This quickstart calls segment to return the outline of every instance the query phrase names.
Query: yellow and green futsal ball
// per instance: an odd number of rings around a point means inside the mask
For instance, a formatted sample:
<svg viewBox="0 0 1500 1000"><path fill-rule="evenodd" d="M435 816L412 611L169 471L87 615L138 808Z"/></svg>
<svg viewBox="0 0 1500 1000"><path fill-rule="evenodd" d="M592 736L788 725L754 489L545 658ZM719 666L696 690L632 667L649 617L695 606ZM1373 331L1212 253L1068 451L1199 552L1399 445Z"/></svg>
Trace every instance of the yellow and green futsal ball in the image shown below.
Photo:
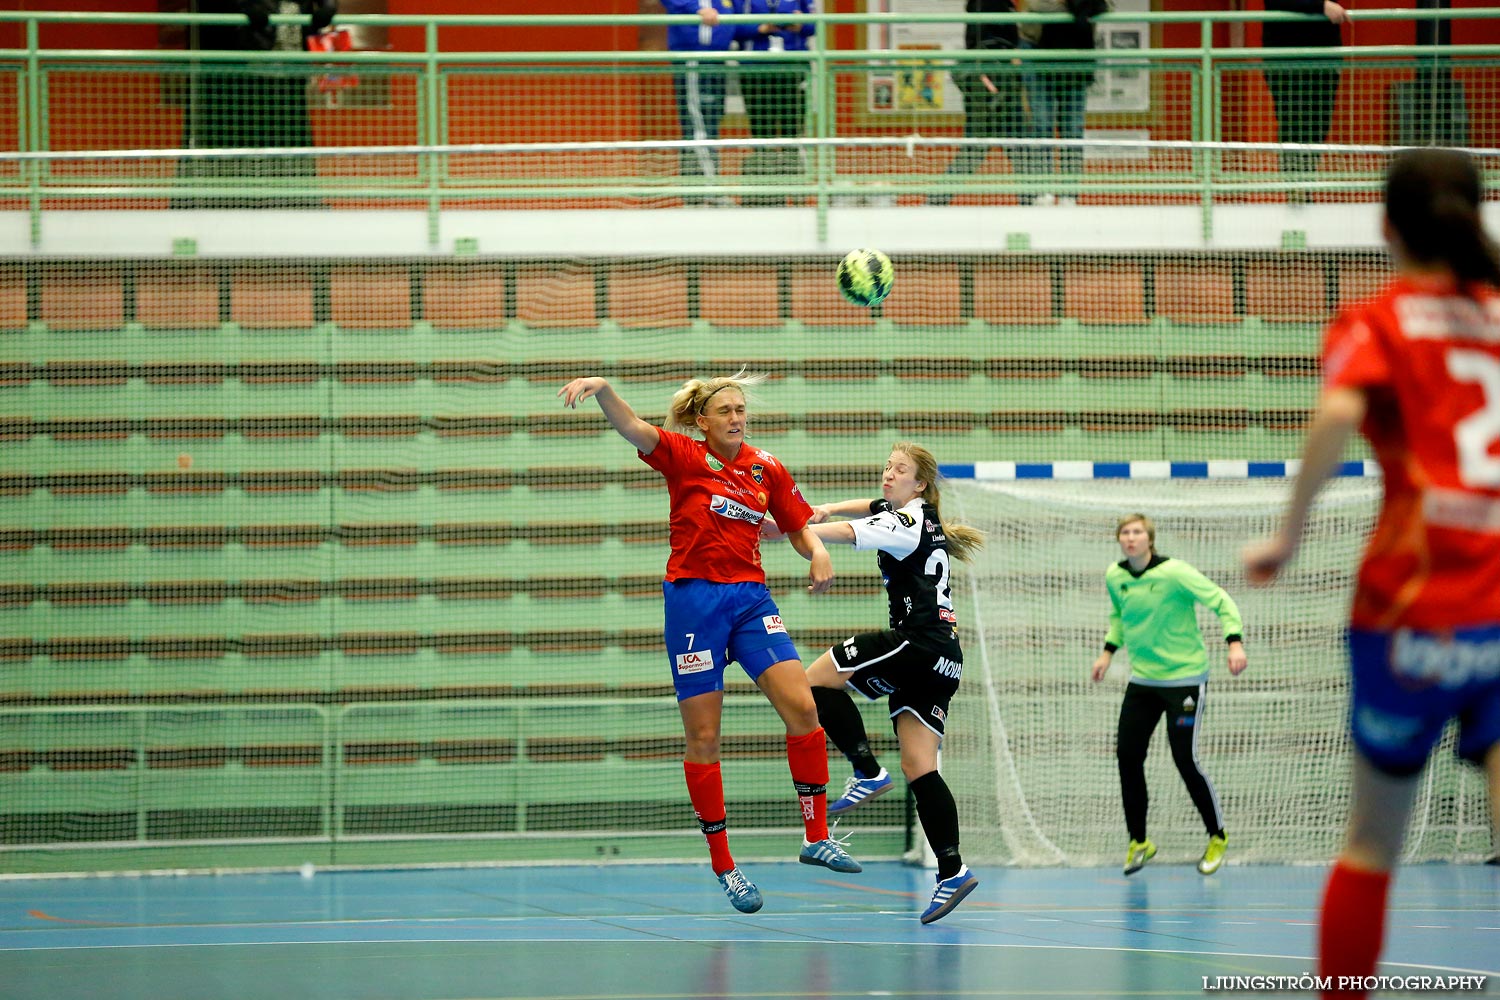
<svg viewBox="0 0 1500 1000"><path fill-rule="evenodd" d="M837 280L839 288L844 298L857 306L866 307L875 306L888 296L894 281L894 272L891 260L885 253L874 249L858 249L850 252L843 258L837 269Z"/></svg>

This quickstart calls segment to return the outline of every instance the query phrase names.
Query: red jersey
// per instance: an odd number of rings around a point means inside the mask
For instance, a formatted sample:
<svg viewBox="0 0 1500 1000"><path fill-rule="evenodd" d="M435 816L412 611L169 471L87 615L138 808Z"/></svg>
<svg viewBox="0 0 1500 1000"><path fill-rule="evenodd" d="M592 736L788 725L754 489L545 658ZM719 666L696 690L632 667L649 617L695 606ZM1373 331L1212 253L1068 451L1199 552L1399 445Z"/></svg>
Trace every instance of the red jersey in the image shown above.
<svg viewBox="0 0 1500 1000"><path fill-rule="evenodd" d="M1324 346L1324 386L1365 389L1369 407L1360 431L1370 442L1384 474L1384 501L1360 568L1351 617L1353 626L1383 630L1405 627L1433 630L1500 623L1500 290L1479 286L1472 297L1460 294L1451 280L1397 278L1375 298L1341 312L1329 327Z"/></svg>
<svg viewBox="0 0 1500 1000"><path fill-rule="evenodd" d="M669 533L671 550L666 571L666 580L698 579L722 583L765 582L759 547L759 525L768 511L784 531L799 531L812 517L812 509L800 493L790 473L769 453L744 443L733 461L712 454L704 441L660 429L660 442L649 455L641 454L642 461L666 477L670 504Z"/></svg>

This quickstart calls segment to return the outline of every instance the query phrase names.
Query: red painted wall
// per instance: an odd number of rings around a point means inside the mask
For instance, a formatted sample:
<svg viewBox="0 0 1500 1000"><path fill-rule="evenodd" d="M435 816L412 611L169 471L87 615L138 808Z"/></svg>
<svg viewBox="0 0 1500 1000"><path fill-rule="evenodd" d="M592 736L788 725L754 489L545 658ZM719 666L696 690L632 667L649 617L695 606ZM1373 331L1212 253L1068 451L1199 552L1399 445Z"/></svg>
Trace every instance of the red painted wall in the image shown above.
<svg viewBox="0 0 1500 1000"><path fill-rule="evenodd" d="M447 52L487 51L632 51L637 47L637 29L630 25L565 26L530 28L445 28L440 33L440 47ZM528 13L555 15L628 15L638 13L638 0L549 0L541 4L496 0L479 4L473 0L387 0L388 14L420 17L430 14ZM424 28L391 28L390 34L392 47L400 51L424 51Z"/></svg>
<svg viewBox="0 0 1500 1000"><path fill-rule="evenodd" d="M504 76L474 75L456 82L449 95L449 136L453 143L528 141L628 140L643 137L642 108L646 107L641 74L591 72L587 69L559 67L547 70L496 69ZM565 25L531 28L452 27L440 29L438 43L443 52L576 51L635 51L641 44L636 26L628 25ZM497 2L481 5L469 0L388 0L388 13L395 15L506 13L519 11L557 15L632 15L638 12L640 0L550 0L542 5ZM426 31L419 27L390 29L390 43L396 51L424 52Z"/></svg>
<svg viewBox="0 0 1500 1000"><path fill-rule="evenodd" d="M676 134L669 80L652 72L599 72L561 65L547 69L468 76L454 84L447 110L451 140L458 143L551 140L665 138ZM157 80L144 74L122 86L82 73L60 73L50 81L53 106L48 125L53 148L156 147L178 145L181 134L181 110L162 100ZM535 28L444 28L438 37L443 51L630 51L659 47L661 30L624 24ZM410 85L394 85L389 109L315 110L318 138L323 143L415 142L415 91ZM1386 140L1385 106L1390 85L1404 74L1367 72L1345 80L1331 142L1378 142ZM1223 136L1230 140L1270 141L1275 132L1267 94L1258 73L1226 74L1222 108ZM151 25L108 26L83 24L43 27L41 44L49 48L156 48L160 42L158 28ZM1149 124L1156 136L1185 138L1191 123L1183 74L1174 74L1159 84ZM1475 113L1468 140L1475 145L1500 145L1500 118L1478 113L1491 106L1500 70L1461 71ZM466 14L536 8L519 0L387 0L390 14ZM0 0L0 10L156 11L158 0ZM661 11L655 0L548 0L548 13L622 15ZM1364 22L1345 28L1345 42L1357 45L1412 44L1415 27L1398 22ZM1500 43L1500 19L1455 24L1454 43ZM1162 10L1261 9L1261 0L1157 0ZM1261 27L1253 22L1235 30L1224 24L1215 28L1215 44L1259 46ZM1197 45L1198 28L1190 24L1162 26L1156 42L1166 48ZM421 52L425 43L423 28L391 28L390 46L397 51ZM0 143L13 143L17 124L14 100L0 101L0 137ZM861 46L864 34L854 26L839 26L830 32L834 49ZM0 47L20 47L25 37L19 24L0 24ZM840 99L842 126L854 132L855 92ZM825 10L848 13L863 9L863 0L827 0ZM1455 8L1484 8L1493 0L1452 0ZM1417 0L1379 0L1382 6L1413 8Z"/></svg>
<svg viewBox="0 0 1500 1000"><path fill-rule="evenodd" d="M149 49L157 47L158 28L153 25L127 25L109 26L94 24L74 25L43 25L39 36L42 46L48 48L96 48ZM0 0L0 11L154 12L158 11L157 0ZM25 32L20 24L0 24L0 47L11 48L24 46Z"/></svg>

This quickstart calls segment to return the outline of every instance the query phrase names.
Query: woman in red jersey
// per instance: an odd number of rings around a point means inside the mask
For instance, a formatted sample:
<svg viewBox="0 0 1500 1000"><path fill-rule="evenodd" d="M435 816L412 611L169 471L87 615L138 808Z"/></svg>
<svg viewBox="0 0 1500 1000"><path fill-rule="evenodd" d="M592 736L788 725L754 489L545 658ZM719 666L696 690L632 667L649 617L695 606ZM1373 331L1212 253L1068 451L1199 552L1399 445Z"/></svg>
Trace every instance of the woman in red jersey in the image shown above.
<svg viewBox="0 0 1500 1000"><path fill-rule="evenodd" d="M761 892L736 866L729 851L720 763L720 739L725 666L736 660L766 695L785 723L788 759L807 834L798 860L844 873L862 869L828 833L826 809L828 766L825 736L802 664L767 588L759 550L759 524L770 513L784 527L795 549L811 562L809 592L825 593L834 577L830 556L809 526L813 513L788 471L771 454L744 442L748 419L745 391L766 378L741 372L735 376L688 380L671 399L667 426L702 433L702 439L656 427L639 418L603 377L575 377L558 392L568 408L595 397L609 422L668 483L670 553L664 585L666 647L686 737L685 772L690 797L709 848L712 867L735 909L751 914L762 907Z"/></svg>
<svg viewBox="0 0 1500 1000"><path fill-rule="evenodd" d="M1449 718L1460 720L1459 754L1487 767L1491 796L1500 795L1500 261L1480 222L1481 179L1470 157L1454 150L1424 149L1399 154L1386 176L1383 232L1399 274L1376 298L1340 312L1327 330L1322 395L1306 435L1303 462L1279 532L1245 550L1244 561L1252 583L1268 583L1296 553L1313 499L1340 462L1345 442L1357 427L1368 440L1384 472L1384 501L1358 572L1348 637L1352 675L1353 803L1344 846L1325 886L1319 933L1320 973L1338 978L1372 975L1381 949L1389 881L1400 852L1418 776ZM1365 996L1364 990L1334 991L1324 996Z"/></svg>

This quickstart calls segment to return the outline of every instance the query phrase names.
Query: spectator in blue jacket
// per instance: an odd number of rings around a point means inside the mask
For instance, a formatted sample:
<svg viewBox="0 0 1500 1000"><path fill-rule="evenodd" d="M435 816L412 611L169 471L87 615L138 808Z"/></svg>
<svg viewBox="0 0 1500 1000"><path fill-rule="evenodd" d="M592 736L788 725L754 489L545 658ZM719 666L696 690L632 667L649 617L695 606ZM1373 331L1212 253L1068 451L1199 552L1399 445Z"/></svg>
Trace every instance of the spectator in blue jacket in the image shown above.
<svg viewBox="0 0 1500 1000"><path fill-rule="evenodd" d="M800 138L805 132L806 113L807 63L768 61L745 62L739 69L740 84L752 137L768 139ZM765 17L762 23L739 26L738 38L741 49L758 52L806 52L816 24L800 19L815 12L815 0L747 0L745 13ZM784 180L803 172L799 150L790 146L753 150L742 173L748 176L776 175ZM743 199L746 205L785 205L785 198L760 194Z"/></svg>
<svg viewBox="0 0 1500 1000"><path fill-rule="evenodd" d="M683 61L674 65L674 82L681 136L689 140L718 140L723 115L728 70L724 61ZM742 14L744 0L659 0L668 14L698 14L700 25L670 25L667 34L668 48L674 51L703 52L723 52L733 48L737 32L734 25L721 23L720 14ZM680 174L711 179L718 176L718 151L705 146L683 149L680 156ZM701 203L704 199L696 196L685 201Z"/></svg>

